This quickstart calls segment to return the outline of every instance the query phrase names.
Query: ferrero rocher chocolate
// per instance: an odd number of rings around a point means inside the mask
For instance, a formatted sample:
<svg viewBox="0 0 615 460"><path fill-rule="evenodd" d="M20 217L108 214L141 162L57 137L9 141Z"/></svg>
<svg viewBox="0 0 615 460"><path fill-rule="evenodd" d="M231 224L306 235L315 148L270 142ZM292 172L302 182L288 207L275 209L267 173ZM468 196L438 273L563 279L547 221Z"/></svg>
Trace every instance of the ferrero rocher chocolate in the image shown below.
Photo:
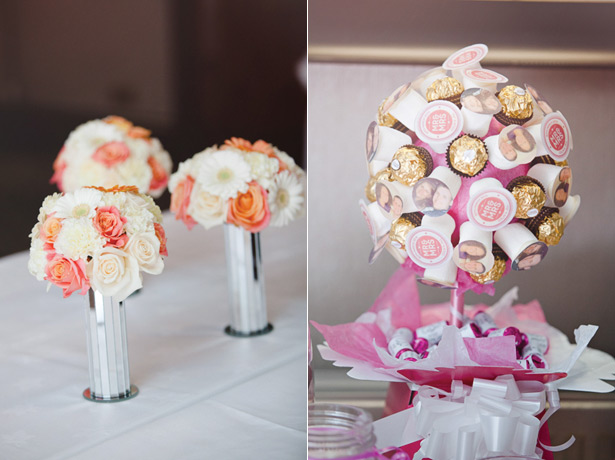
<svg viewBox="0 0 615 460"><path fill-rule="evenodd" d="M558 166L562 167L566 166L570 166L569 165L567 160L562 161L558 161L554 160L551 156L547 155L542 155L544 156L535 157L530 164L530 166L533 166L537 164L549 164Z"/></svg>
<svg viewBox="0 0 615 460"><path fill-rule="evenodd" d="M413 213L406 213L402 215L392 223L389 234L389 238L391 245L399 249L405 250L405 243L407 234L416 227L420 226L422 219L421 213L415 212Z"/></svg>
<svg viewBox="0 0 615 460"><path fill-rule="evenodd" d="M397 129L397 126L401 125L401 122L400 122L388 112L384 112L384 106L388 100L385 99L381 104L378 109L377 117L377 121L378 125L387 127Z"/></svg>
<svg viewBox="0 0 615 460"><path fill-rule="evenodd" d="M367 184L366 183L365 192L366 198L371 202L376 201L376 193L375 191L376 183L381 180L392 181L391 169L387 167L379 171L373 176L370 177Z"/></svg>
<svg viewBox="0 0 615 460"><path fill-rule="evenodd" d="M505 115L519 119L528 118L532 116L533 112L531 95L524 89L514 85L505 86L498 94L498 98L503 106L503 111Z"/></svg>
<svg viewBox="0 0 615 460"><path fill-rule="evenodd" d="M477 137L470 135L462 135L457 138L450 144L447 154L447 163L452 170L459 175L465 177L473 177L479 174L486 166L488 158L487 150L483 141Z"/></svg>
<svg viewBox="0 0 615 460"><path fill-rule="evenodd" d="M445 100L450 101L458 105L460 104L460 96L464 89L463 85L456 79L451 77L446 77L435 81L426 89L426 98L429 103L436 100Z"/></svg>
<svg viewBox="0 0 615 460"><path fill-rule="evenodd" d="M505 259L499 257L494 254L494 264L492 268L488 271L482 274L475 274L469 273L470 277L475 281L481 284L491 284L499 281L502 277L506 268Z"/></svg>
<svg viewBox="0 0 615 460"><path fill-rule="evenodd" d="M407 186L413 186L419 180L429 175L433 169L433 161L431 155L426 149L412 145L406 145L399 148L395 153L389 167L391 171L391 177L395 180Z"/></svg>
<svg viewBox="0 0 615 460"><path fill-rule="evenodd" d="M546 194L544 188L540 182L528 176L519 176L511 181L508 185L507 188L513 195L517 203L517 209L514 217L524 219L535 217L543 207L546 201Z"/></svg>
<svg viewBox="0 0 615 460"><path fill-rule="evenodd" d="M536 236L538 240L543 242L549 246L557 245L563 235L564 229L564 220L560 215L557 208L549 207L543 207L539 214L526 222L526 226Z"/></svg>

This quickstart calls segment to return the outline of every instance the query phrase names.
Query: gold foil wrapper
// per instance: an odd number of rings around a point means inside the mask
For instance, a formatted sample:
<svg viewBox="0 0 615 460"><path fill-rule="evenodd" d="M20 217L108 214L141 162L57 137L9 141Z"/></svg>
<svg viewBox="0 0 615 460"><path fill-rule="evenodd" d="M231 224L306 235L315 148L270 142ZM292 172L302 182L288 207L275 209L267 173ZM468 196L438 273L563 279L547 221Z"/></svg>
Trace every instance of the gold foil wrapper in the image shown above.
<svg viewBox="0 0 615 460"><path fill-rule="evenodd" d="M390 242L394 242L400 244L399 249L405 250L405 245L406 237L409 231L413 230L417 226L410 217L402 215L392 223L391 228L389 234L389 238Z"/></svg>
<svg viewBox="0 0 615 460"><path fill-rule="evenodd" d="M506 116L521 119L530 118L533 114L532 99L529 93L524 89L514 85L510 85L505 87L499 92L498 97L503 107L503 111Z"/></svg>
<svg viewBox="0 0 615 460"><path fill-rule="evenodd" d="M399 162L399 169L395 169L391 166L391 177L395 180L407 186L412 186L421 179L429 174L427 162L416 147L410 145L399 147L394 155L391 164L396 160Z"/></svg>
<svg viewBox="0 0 615 460"><path fill-rule="evenodd" d="M400 122L397 119L387 112L382 111L386 102L386 98L378 108L377 121L378 125L393 128Z"/></svg>
<svg viewBox="0 0 615 460"><path fill-rule="evenodd" d="M564 220L557 212L553 212L550 216L546 217L538 227L537 236L538 240L543 242L549 246L557 245L563 235L564 229Z"/></svg>
<svg viewBox="0 0 615 460"><path fill-rule="evenodd" d="M517 203L517 209L515 217L525 219L529 218L528 212L532 210L541 210L546 201L546 194L539 185L531 182L515 185L511 191Z"/></svg>
<svg viewBox="0 0 615 460"><path fill-rule="evenodd" d="M488 159L488 154L485 145L482 140L468 135L463 135L452 142L448 151L448 160L451 167L464 175L472 177L476 175L482 171L486 164Z"/></svg>
<svg viewBox="0 0 615 460"><path fill-rule="evenodd" d="M392 181L391 171L388 167L383 169L378 172L373 176L369 178L368 182L365 187L365 194L370 203L376 201L376 193L375 191L376 183L381 180Z"/></svg>
<svg viewBox="0 0 615 460"><path fill-rule="evenodd" d="M449 99L459 95L464 91L464 87L457 79L450 77L444 77L446 78L439 79L433 82L426 90L426 98L429 103L435 100Z"/></svg>
<svg viewBox="0 0 615 460"><path fill-rule="evenodd" d="M475 274L469 273L470 277L475 281L481 284L491 284L496 282L500 280L504 273L506 266L504 259L495 256L494 265L492 269L482 274Z"/></svg>

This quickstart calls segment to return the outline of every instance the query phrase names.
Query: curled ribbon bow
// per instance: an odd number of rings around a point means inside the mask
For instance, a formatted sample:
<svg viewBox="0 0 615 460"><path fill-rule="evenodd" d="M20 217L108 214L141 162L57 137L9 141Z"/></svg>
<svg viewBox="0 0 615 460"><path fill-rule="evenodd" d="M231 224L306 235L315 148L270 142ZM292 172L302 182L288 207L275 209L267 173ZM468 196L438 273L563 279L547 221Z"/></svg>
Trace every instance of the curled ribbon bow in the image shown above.
<svg viewBox="0 0 615 460"><path fill-rule="evenodd" d="M452 381L450 393L431 386L420 386L413 401L414 407L408 410L409 417L408 425L414 424L414 434L423 439L414 459L430 458L434 460L470 460L496 455L522 455L533 458L542 458L543 450L537 446L539 430L549 417L559 409L559 397L555 385L532 381L515 381L512 375L502 375L493 380L475 378L471 387L459 381ZM539 444L544 450L555 451L565 450L575 441L574 436L564 444L555 447ZM545 410L547 400L550 406L540 420L536 417Z"/></svg>

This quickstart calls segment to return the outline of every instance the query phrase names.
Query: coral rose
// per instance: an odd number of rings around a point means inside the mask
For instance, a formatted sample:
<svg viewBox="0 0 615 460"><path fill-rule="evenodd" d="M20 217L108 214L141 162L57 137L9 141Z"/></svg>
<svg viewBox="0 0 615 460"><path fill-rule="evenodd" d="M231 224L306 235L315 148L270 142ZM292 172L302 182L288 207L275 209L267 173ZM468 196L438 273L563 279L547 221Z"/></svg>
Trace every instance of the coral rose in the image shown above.
<svg viewBox="0 0 615 460"><path fill-rule="evenodd" d="M251 182L246 193L239 193L237 197L229 200L228 209L227 222L240 226L254 234L266 228L271 218L271 214L268 206L267 193L257 182Z"/></svg>
<svg viewBox="0 0 615 460"><path fill-rule="evenodd" d="M104 164L108 168L125 161L130 155L130 151L128 147L125 143L117 141L109 142L104 144L96 150L92 157L94 161Z"/></svg>
<svg viewBox="0 0 615 460"><path fill-rule="evenodd" d="M93 227L108 241L104 246L124 247L129 237L124 233L123 227L127 220L125 217L121 216L120 211L114 206L106 206L97 208L96 216L93 219Z"/></svg>
<svg viewBox="0 0 615 460"><path fill-rule="evenodd" d="M62 179L63 175L67 165L63 158L63 154L66 148L67 147L63 146L58 155L54 161L53 166L54 173L50 180L50 184L56 184L59 190L63 192Z"/></svg>
<svg viewBox="0 0 615 460"><path fill-rule="evenodd" d="M54 243L62 227L61 219L54 217L50 217L45 220L40 229L39 237L46 243L50 244Z"/></svg>
<svg viewBox="0 0 615 460"><path fill-rule="evenodd" d="M188 214L187 210L190 203L190 198L195 181L191 176L187 176L184 180L177 184L177 185L173 191L171 198L170 210L175 214L176 220L182 220L186 226L190 229L196 225L196 221Z"/></svg>
<svg viewBox="0 0 615 460"><path fill-rule="evenodd" d="M58 286L63 289L63 293L64 299L80 288L82 296L90 289L90 284L86 274L86 268L84 260L75 261L57 254L49 255L49 260L45 268L45 279Z"/></svg>
<svg viewBox="0 0 615 460"><path fill-rule="evenodd" d="M160 243L160 247L159 254L163 256L168 256L167 244L167 240L165 231L162 225L158 223L154 223L155 234L158 239Z"/></svg>
<svg viewBox="0 0 615 460"><path fill-rule="evenodd" d="M150 190L158 190L162 188L166 187L169 177L166 171L162 165L152 156L150 156L147 161L152 171L152 179L149 186Z"/></svg>

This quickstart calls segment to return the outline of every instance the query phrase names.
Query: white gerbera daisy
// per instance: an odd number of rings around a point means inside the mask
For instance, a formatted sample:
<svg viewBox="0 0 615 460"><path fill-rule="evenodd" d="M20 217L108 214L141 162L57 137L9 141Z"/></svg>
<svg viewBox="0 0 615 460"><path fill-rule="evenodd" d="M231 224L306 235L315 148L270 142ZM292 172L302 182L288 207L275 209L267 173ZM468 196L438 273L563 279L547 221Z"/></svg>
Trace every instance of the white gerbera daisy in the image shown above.
<svg viewBox="0 0 615 460"><path fill-rule="evenodd" d="M268 198L269 207L271 212L271 225L276 226L284 226L301 215L304 201L303 190L303 185L299 179L288 171L284 171L275 177L273 184L269 191Z"/></svg>
<svg viewBox="0 0 615 460"><path fill-rule="evenodd" d="M96 208L102 204L102 192L89 188L81 188L72 193L67 193L57 200L51 211L56 212L55 217L62 218L72 218L79 219L83 218L92 219L96 214Z"/></svg>
<svg viewBox="0 0 615 460"><path fill-rule="evenodd" d="M70 219L63 221L62 227L54 244L56 252L74 260L82 259L87 260L88 256L92 256L99 250L103 248L104 241L98 232L93 226L91 220L81 219Z"/></svg>
<svg viewBox="0 0 615 460"><path fill-rule="evenodd" d="M233 151L226 150L224 151L219 151L207 156L202 161L197 179L200 183L204 191L214 195L219 196L223 199L234 198L239 193L246 193L249 187L248 184L252 179L250 165L246 162L241 154Z"/></svg>

